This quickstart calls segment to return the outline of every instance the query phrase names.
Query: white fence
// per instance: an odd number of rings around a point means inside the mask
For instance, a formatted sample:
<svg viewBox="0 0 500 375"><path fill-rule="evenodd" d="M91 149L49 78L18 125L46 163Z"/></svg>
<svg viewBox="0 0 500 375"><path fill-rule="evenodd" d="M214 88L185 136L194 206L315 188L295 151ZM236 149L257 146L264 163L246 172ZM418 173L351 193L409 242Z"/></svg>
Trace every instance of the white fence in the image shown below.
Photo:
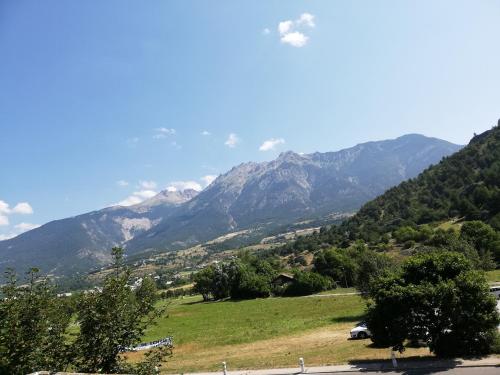
<svg viewBox="0 0 500 375"><path fill-rule="evenodd" d="M130 349L132 351L137 351L146 350L162 346L173 346L173 338L172 336L168 336L168 337L158 340L141 344L135 347Z"/></svg>

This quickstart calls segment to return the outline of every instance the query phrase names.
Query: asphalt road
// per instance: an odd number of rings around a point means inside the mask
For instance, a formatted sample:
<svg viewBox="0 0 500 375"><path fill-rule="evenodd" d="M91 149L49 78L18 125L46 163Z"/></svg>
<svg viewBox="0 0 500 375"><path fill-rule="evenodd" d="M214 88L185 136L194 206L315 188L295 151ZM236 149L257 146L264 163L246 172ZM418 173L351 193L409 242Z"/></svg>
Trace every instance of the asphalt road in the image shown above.
<svg viewBox="0 0 500 375"><path fill-rule="evenodd" d="M500 365L495 367L466 367L444 368L433 368L411 369L407 369L396 371L391 370L387 371L363 371L357 374L369 375L372 374L376 375L387 374L402 375L406 374L411 375L424 375L428 374L451 375L500 375ZM330 374L347 374L344 372L334 372L324 373L322 372L317 374L323 375ZM310 375L315 374L313 373L309 373Z"/></svg>

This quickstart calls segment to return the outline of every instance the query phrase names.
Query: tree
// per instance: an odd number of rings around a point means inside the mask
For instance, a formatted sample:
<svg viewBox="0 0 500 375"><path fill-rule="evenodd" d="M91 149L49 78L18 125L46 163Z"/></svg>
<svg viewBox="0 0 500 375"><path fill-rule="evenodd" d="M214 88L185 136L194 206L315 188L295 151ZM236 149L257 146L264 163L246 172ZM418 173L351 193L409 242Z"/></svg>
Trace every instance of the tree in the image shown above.
<svg viewBox="0 0 500 375"><path fill-rule="evenodd" d="M464 223L461 229L460 236L463 239L470 242L475 247L481 258L493 256L497 262L500 262L500 233L499 233L489 225L481 221L473 221Z"/></svg>
<svg viewBox="0 0 500 375"><path fill-rule="evenodd" d="M83 295L78 304L76 321L81 328L75 343L75 352L78 356L75 366L82 372L104 372L109 373L118 372L131 367L125 365L120 355L122 351L139 343L147 326L158 316L163 312L154 309L154 303L156 299L156 289L151 280L145 279L140 287L134 291L130 288L131 278L130 270L123 265L123 250L119 248L113 248L114 270L105 280L101 291L97 290Z"/></svg>
<svg viewBox="0 0 500 375"><path fill-rule="evenodd" d="M27 274L26 285L19 285L17 278L12 269L7 272L7 282L2 288L3 298L0 303L0 373L17 374L26 374L42 369L63 371L71 360L69 348L66 342L65 333L70 321L71 310L62 298L58 298L54 290L48 283L46 279L40 277L38 269L33 268Z"/></svg>
<svg viewBox="0 0 500 375"><path fill-rule="evenodd" d="M471 263L461 254L450 252L431 252L419 254L411 258L403 265L402 270L380 278L375 283L370 295L375 303L368 308L367 321L375 344L381 346L391 346L395 349L403 351L406 340L427 342L431 351L440 356L479 355L489 353L497 335L497 326L500 321L496 308L496 301L490 293L486 279L480 271L473 270Z"/></svg>
<svg viewBox="0 0 500 375"><path fill-rule="evenodd" d="M193 276L194 286L194 291L201 294L204 301L209 301L212 297L215 271L213 266L209 266L198 272Z"/></svg>
<svg viewBox="0 0 500 375"><path fill-rule="evenodd" d="M314 270L320 274L329 278L340 285L345 286L353 286L355 281L357 270L357 265L354 259L344 250L333 248L330 249L322 250L315 256L313 264L314 264Z"/></svg>
<svg viewBox="0 0 500 375"><path fill-rule="evenodd" d="M361 292L365 294L370 292L373 283L376 279L395 267L395 262L385 254L380 254L370 250L364 250L357 258L357 262L355 282L356 288Z"/></svg>
<svg viewBox="0 0 500 375"><path fill-rule="evenodd" d="M331 289L333 285L330 279L315 272L300 271L296 271L294 274L294 279L292 283L284 290L284 295L289 296L297 296L308 295L320 292L326 290Z"/></svg>

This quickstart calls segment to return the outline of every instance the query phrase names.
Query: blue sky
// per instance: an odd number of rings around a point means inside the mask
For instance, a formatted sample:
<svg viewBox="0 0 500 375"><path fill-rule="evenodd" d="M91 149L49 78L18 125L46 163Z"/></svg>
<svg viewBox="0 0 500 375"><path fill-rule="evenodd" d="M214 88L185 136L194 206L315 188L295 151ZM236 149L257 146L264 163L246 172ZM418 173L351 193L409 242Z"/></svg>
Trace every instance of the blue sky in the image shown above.
<svg viewBox="0 0 500 375"><path fill-rule="evenodd" d="M370 0L320 1L236 1L101 1L3 0L0 7L0 238L10 237L34 225L123 202L133 203L166 187L204 186L207 180L241 162L270 160L286 149L298 152L333 151L366 141L392 138L408 133L420 133L464 144L473 135L492 127L500 116L500 2L495 0L471 1L374 1Z"/></svg>

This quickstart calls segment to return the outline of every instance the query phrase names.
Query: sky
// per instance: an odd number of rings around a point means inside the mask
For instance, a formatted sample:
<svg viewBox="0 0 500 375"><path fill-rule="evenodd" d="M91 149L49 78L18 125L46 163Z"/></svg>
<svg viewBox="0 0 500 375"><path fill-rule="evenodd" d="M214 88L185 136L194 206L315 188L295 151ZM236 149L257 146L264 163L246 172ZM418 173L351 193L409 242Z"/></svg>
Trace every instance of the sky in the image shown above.
<svg viewBox="0 0 500 375"><path fill-rule="evenodd" d="M287 149L297 152L334 151L368 141L394 138L409 133L419 133L465 145L472 136L493 127L500 116L500 0L410 0L389 1L357 0L173 1L86 0L76 1L0 0L0 239L6 239L43 223L117 204L134 204L164 189L203 188L218 175L242 162L271 160Z"/></svg>

